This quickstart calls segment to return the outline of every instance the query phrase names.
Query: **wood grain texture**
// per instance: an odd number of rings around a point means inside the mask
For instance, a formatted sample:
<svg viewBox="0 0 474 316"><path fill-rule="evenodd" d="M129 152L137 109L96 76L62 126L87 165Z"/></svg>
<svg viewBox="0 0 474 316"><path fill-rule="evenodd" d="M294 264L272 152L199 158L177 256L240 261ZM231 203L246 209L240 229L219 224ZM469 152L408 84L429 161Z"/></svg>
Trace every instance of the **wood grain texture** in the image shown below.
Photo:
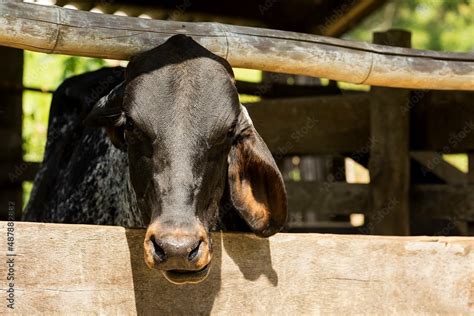
<svg viewBox="0 0 474 316"><path fill-rule="evenodd" d="M474 311L474 238L352 236L308 234L279 234L269 239L261 239L247 234L213 234L214 244L213 264L209 278L199 285L176 286L165 281L158 271L148 269L143 261L142 246L143 230L129 230L119 227L25 223L17 222L16 227L15 287L16 303L15 312L19 314L151 314L206 314L231 315L254 314L458 314L469 315ZM6 266L3 262L0 266L0 275L6 275ZM6 234L2 232L0 239L2 246L6 244ZM0 230L6 232L6 222L0 222ZM3 314L6 307L3 303L0 308ZM2 293L5 288L4 280L1 285ZM1 254L4 263L5 250Z"/></svg>
<svg viewBox="0 0 474 316"><path fill-rule="evenodd" d="M150 49L162 43L171 36L177 34L187 34L214 53L227 59L232 66L278 72L320 77L361 84L425 89L474 90L474 53L444 53L391 47L306 34L212 23L191 23L170 21L150 20L70 10L51 6L42 6L25 3L6 2L0 4L0 45L9 46L42 52L117 59L127 59L133 55Z"/></svg>

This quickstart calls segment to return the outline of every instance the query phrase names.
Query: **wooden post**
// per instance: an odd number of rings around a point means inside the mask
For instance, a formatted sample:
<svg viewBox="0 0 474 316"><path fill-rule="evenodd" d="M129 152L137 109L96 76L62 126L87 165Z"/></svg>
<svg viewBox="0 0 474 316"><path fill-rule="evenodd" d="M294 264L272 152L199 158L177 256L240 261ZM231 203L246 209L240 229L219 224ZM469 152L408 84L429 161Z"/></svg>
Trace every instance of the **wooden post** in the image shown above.
<svg viewBox="0 0 474 316"><path fill-rule="evenodd" d="M373 99L379 101L371 103L371 134L372 140L371 145L369 167L371 182L371 192L369 226L369 233L384 235L409 235L409 121L409 92L402 89L372 88ZM399 30L390 30L382 33L374 33L374 43L388 45L410 47L411 33Z"/></svg>
<svg viewBox="0 0 474 316"><path fill-rule="evenodd" d="M23 50L4 47L0 47L0 55L2 59L0 66L0 135L2 135L0 145L0 172L7 175L7 181L0 183L0 220L7 220L8 216L8 208L13 207L16 211L15 217L18 221L21 215L22 203L22 187L21 182L15 181L17 176L14 166L20 167L22 160L22 91L18 87L22 88L23 72Z"/></svg>

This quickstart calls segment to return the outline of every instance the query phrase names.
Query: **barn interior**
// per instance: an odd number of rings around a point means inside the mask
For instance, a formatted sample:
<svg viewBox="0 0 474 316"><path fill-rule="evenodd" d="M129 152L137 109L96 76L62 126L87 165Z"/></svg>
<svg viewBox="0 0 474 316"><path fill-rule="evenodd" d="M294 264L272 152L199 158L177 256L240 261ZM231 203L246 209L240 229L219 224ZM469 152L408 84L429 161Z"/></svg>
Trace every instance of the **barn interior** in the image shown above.
<svg viewBox="0 0 474 316"><path fill-rule="evenodd" d="M272 151L286 182L290 218L287 231L390 235L474 235L474 112L472 91L446 91L397 89L356 85L320 78L236 69L237 87L243 103L247 104L257 129ZM290 0L241 1L236 5L213 0L195 2L191 1L108 0L96 1L39 0L30 2L45 5L57 5L68 9L155 19L194 22L215 22L354 39L362 26L376 19L390 20L397 10L396 2L385 0ZM8 204L15 203L18 220L41 161L40 154L32 155L26 148L32 137L43 138L37 142L44 145L45 126L27 127L26 120L46 116L36 108L31 95L44 95L48 101L55 87L41 84L43 73L54 72L46 66L31 69L24 51L0 46L0 96L2 100L0 111L0 220L8 220ZM411 47L416 30L406 29L375 33L365 32L363 36L374 42L392 46ZM124 63L117 61L87 61L76 57L61 64L71 74L79 69ZM457 1L452 12L464 10L465 2ZM405 110L394 114L392 109L401 104ZM387 21L384 31L394 26ZM86 67L78 67L82 63L87 63Z"/></svg>

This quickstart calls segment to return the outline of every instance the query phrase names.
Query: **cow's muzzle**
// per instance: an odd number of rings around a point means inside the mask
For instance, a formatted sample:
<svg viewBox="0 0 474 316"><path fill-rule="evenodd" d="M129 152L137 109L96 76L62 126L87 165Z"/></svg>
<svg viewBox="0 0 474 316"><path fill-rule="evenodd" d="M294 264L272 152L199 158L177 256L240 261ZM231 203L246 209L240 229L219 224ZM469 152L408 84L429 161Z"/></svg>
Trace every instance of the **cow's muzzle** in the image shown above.
<svg viewBox="0 0 474 316"><path fill-rule="evenodd" d="M160 224L154 224L149 227L147 231L144 243L145 261L148 267L161 270L168 281L179 284L186 283L197 283L202 281L208 276L211 257L211 251L209 235L203 227L188 229L164 229Z"/></svg>

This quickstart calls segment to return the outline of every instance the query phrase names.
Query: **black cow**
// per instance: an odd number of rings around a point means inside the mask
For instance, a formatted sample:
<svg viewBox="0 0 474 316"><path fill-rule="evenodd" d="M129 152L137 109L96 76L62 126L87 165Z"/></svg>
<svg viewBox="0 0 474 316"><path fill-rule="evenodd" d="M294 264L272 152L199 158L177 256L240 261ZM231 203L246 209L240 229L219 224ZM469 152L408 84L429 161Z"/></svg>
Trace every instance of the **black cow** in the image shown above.
<svg viewBox="0 0 474 316"><path fill-rule="evenodd" d="M132 227L148 227L144 243L145 259L148 266L162 270L167 279L176 283L201 281L206 277L212 253L209 231L215 229L240 230L243 224L258 235L265 237L278 232L285 224L287 216L286 195L281 175L267 147L255 129L245 108L239 102L231 67L226 60L214 55L189 37L176 35L158 47L133 58L125 70L121 68L104 69L67 79L55 92L52 103L44 163L37 177L25 215L25 220L70 223L111 224Z"/></svg>

